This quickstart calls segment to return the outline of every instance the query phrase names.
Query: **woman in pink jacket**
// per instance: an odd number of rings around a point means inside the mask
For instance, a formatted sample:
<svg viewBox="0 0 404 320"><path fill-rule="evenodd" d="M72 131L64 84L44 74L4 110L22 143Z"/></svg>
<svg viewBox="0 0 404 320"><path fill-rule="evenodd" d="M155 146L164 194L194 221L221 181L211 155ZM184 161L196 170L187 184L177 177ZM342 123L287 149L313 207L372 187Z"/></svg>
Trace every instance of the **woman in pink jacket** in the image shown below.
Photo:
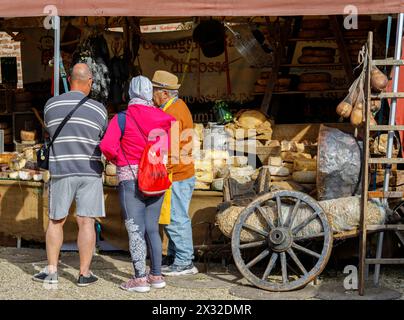
<svg viewBox="0 0 404 320"><path fill-rule="evenodd" d="M166 133L165 139L160 136L159 145L168 145L168 135L171 124L175 119L161 110L153 106L152 99L153 92L152 84L148 78L139 76L132 79L129 90L130 102L125 114L115 115L110 122L104 137L101 142L100 147L107 160L116 165L119 182L119 193L122 210L129 239L129 247L134 269L134 277L120 286L123 290L142 292L150 291L150 287L159 288L164 288L166 284L161 274L162 245L160 236L158 223L162 204L164 196L145 197L139 191L136 184L138 166L147 140L152 141L158 139L152 137L155 130ZM149 248L151 263L150 273L146 274L146 257L147 251L146 242ZM123 123L124 130L122 135Z"/></svg>

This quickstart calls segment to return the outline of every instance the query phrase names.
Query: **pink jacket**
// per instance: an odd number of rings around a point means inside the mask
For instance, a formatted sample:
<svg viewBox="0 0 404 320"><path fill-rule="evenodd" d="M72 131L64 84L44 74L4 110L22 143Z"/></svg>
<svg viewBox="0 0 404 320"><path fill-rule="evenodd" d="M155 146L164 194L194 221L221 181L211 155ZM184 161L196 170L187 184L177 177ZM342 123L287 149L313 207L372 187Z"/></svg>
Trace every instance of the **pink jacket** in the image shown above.
<svg viewBox="0 0 404 320"><path fill-rule="evenodd" d="M164 130L168 137L169 131L171 124L176 119L157 108L149 106L133 104L128 106L126 113L126 121L124 135L121 141L121 130L118 123L118 114L111 119L106 132L100 144L100 148L107 160L121 167L129 164L134 165L139 164L143 151L146 145L147 136L151 141L156 139L150 139L149 135L152 130L157 129ZM139 131L134 121L135 118L142 132ZM122 149L125 151L126 159L123 153Z"/></svg>

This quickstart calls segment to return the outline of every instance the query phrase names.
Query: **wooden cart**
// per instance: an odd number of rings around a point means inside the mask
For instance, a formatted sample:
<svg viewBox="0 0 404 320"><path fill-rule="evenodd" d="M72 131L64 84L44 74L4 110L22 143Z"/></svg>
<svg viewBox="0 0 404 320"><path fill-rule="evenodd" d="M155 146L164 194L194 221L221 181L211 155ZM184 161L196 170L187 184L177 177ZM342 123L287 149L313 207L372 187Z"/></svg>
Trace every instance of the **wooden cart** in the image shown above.
<svg viewBox="0 0 404 320"><path fill-rule="evenodd" d="M253 285L264 290L280 292L294 290L302 288L319 276L327 264L331 254L334 239L344 239L358 236L358 230L333 234L330 223L323 209L315 199L304 193L296 191L279 190L259 194L240 213L233 228L231 239L231 248L234 261L241 274ZM317 221L321 226L321 232L310 236L298 236L299 231L304 230L312 221ZM264 228L258 228L248 223L248 218L254 214L261 217L265 220ZM260 238L253 241L243 241L241 234L245 229ZM269 205L277 208L277 217L271 219L265 208ZM297 225L293 223L302 210L303 206L306 211L305 219ZM281 208L285 203L292 209L287 216L281 218L282 212ZM311 209L311 215L307 217L307 208Z"/></svg>

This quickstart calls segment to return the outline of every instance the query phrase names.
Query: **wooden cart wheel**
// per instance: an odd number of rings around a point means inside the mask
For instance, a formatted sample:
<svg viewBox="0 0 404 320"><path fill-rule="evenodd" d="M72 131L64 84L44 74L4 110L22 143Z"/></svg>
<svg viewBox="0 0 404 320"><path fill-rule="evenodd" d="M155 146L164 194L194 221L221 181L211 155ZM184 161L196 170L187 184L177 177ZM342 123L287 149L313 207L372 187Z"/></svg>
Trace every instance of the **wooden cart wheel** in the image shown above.
<svg viewBox="0 0 404 320"><path fill-rule="evenodd" d="M322 272L328 261L332 248L333 235L326 215L315 199L301 192L285 190L267 193L257 198L244 209L239 216L233 229L232 238L232 252L235 263L242 275L256 287L270 291L289 291L301 288L306 285ZM248 218L254 213L264 219L265 223L264 228L260 228L247 223ZM257 238L250 242L241 242L241 234L244 229ZM321 231L312 235L307 233L307 227L314 222ZM268 206L275 208L276 215L273 220L268 213ZM252 259L246 256L257 248L260 253ZM316 244L321 245L322 242L322 250L310 248L310 245ZM282 204L289 205L286 213L281 211ZM278 267L279 276L274 275Z"/></svg>

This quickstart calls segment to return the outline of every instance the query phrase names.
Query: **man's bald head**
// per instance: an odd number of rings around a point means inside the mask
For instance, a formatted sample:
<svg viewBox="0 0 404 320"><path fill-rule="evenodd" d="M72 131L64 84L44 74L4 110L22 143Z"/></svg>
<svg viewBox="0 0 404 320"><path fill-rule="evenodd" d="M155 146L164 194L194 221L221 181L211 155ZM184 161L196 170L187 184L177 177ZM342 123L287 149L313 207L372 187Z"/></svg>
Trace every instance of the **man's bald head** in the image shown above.
<svg viewBox="0 0 404 320"><path fill-rule="evenodd" d="M71 86L71 90L78 91L80 91L87 95L90 93L92 84L92 74L87 64L83 63L78 63L73 66L69 80Z"/></svg>
<svg viewBox="0 0 404 320"><path fill-rule="evenodd" d="M92 78L92 74L87 64L83 63L78 63L74 65L71 74L71 81L77 81L75 80L82 81L86 81L90 79L88 78Z"/></svg>

